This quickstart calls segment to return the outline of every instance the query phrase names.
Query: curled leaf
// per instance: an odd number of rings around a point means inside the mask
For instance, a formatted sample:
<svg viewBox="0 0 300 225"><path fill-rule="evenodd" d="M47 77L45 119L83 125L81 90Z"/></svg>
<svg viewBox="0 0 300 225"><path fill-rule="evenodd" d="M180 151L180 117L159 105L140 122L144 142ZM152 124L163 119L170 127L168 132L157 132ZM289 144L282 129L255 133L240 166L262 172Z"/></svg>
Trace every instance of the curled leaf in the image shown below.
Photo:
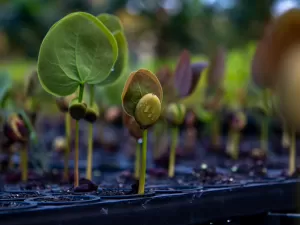
<svg viewBox="0 0 300 225"><path fill-rule="evenodd" d="M125 112L131 116L135 117L135 111L138 103L143 96L148 94L150 93L157 96L160 101L160 103L163 99L163 93L162 88L159 81L157 77L149 71L144 69L141 69L137 71L132 73L131 73L126 82L123 90L121 98L122 100L122 105Z"/></svg>
<svg viewBox="0 0 300 225"><path fill-rule="evenodd" d="M191 65L192 73L192 83L190 88L189 93L190 94L194 92L199 80L200 79L201 79L202 72L208 67L208 63L206 62L198 62L200 63L195 63Z"/></svg>
<svg viewBox="0 0 300 225"><path fill-rule="evenodd" d="M33 70L29 75L25 77L25 81L24 94L26 97L32 97L36 92L38 88L39 86L40 88L39 82L38 75L36 70Z"/></svg>
<svg viewBox="0 0 300 225"><path fill-rule="evenodd" d="M131 136L137 139L137 140L141 138L142 138L142 134L143 132L139 125L133 117L124 112L123 112L122 116L124 125L128 130Z"/></svg>
<svg viewBox="0 0 300 225"><path fill-rule="evenodd" d="M179 97L184 97L188 95L190 91L192 83L192 73L190 56L189 52L186 50L184 50L181 54L175 70L174 79L174 86L175 88L178 92Z"/></svg>

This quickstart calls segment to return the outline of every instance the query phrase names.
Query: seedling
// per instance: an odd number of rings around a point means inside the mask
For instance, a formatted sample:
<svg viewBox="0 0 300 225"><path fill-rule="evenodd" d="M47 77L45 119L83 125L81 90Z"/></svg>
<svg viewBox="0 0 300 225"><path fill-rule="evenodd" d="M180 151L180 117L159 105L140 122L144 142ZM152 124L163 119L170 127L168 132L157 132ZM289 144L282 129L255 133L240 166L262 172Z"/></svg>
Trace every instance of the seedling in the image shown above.
<svg viewBox="0 0 300 225"><path fill-rule="evenodd" d="M139 181L139 185L138 194L144 194L146 173L147 141L147 132L148 128L154 125L159 118L161 114L161 106L163 98L163 93L161 85L159 81L156 76L149 71L144 69L137 70L139 71L131 73L125 84L121 98L124 112L130 116L135 118L135 120L139 125L141 130L143 130L142 141L141 164Z"/></svg>
<svg viewBox="0 0 300 225"><path fill-rule="evenodd" d="M205 63L191 64L190 55L188 51L184 50L181 54L175 70L174 75L172 73L170 69L166 68L163 69L158 72L158 77L162 82L162 86L166 93L166 98L164 102L166 105L166 109L164 113L164 116L167 120L171 126L171 145L169 157L169 166L168 175L170 178L174 177L175 170L175 166L176 150L178 143L179 131L179 127L184 121L186 114L187 109L186 105L180 102L185 98L188 98L194 91L196 87L195 83L197 83L200 77L201 73L207 66ZM169 82L170 78L173 79L173 84Z"/></svg>
<svg viewBox="0 0 300 225"><path fill-rule="evenodd" d="M79 89L79 93L77 98L72 99L69 106L69 112L72 118L76 120L75 129L75 146L74 185L76 188L79 184L78 162L79 158L79 120L84 118L86 113L87 107L83 100L84 89L85 85L95 85L100 84L107 79L118 57L118 48L117 43L113 35L101 21L92 15L84 12L76 12L66 16L52 26L46 35L41 45L38 60L38 73L40 82L46 91L55 96L61 97L70 95L74 93Z"/></svg>
<svg viewBox="0 0 300 225"><path fill-rule="evenodd" d="M118 49L118 57L107 79L97 85L102 86L106 84L111 84L115 82L122 76L127 65L128 57L128 53L127 42L125 36L123 32L123 28L120 20L115 16L108 14L100 14L97 18L106 26L113 35L117 43ZM88 131L89 132L88 139L88 148L87 163L86 178L92 180L92 167L93 145L93 124L99 116L99 110L97 105L95 102L95 86L91 84L90 88L89 99L89 106L87 109L85 116L85 120L89 122L89 126Z"/></svg>
<svg viewBox="0 0 300 225"><path fill-rule="evenodd" d="M264 88L270 88L274 94L278 96L278 110L288 128L290 135L290 150L289 173L291 175L295 172L296 166L296 146L295 133L299 126L299 108L297 102L294 101L298 95L299 85L298 75L299 69L298 63L299 59L299 48L298 41L299 37L298 33L292 32L299 29L300 11L299 9L291 9L280 16L270 23L262 39L257 47L253 62L252 69L253 78L256 83Z"/></svg>

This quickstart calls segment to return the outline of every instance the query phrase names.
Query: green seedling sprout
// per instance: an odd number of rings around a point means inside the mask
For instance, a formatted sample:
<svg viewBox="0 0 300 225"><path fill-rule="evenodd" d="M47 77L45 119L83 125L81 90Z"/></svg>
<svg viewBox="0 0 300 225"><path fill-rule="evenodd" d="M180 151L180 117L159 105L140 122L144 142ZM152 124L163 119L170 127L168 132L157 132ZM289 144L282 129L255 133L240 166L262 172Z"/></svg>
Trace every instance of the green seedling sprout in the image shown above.
<svg viewBox="0 0 300 225"><path fill-rule="evenodd" d="M295 133L298 129L300 125L299 120L299 115L300 111L298 105L299 105L295 100L298 95L299 87L298 82L299 84L299 66L298 64L300 56L299 51L299 39L300 35L299 30L300 10L294 7L272 21L267 28L265 33L262 39L257 46L256 53L255 52L252 68L252 75L255 82L259 85L265 88L270 88L278 98L278 111L288 128L290 135L290 150L289 173L290 175L294 174L296 167L296 142Z"/></svg>
<svg viewBox="0 0 300 225"><path fill-rule="evenodd" d="M41 45L38 60L38 70L39 80L44 89L52 95L60 97L67 96L79 91L77 98L72 99L69 106L69 112L72 118L76 120L75 129L75 148L74 171L74 185L76 188L79 184L79 173L78 169L79 151L79 120L85 117L87 106L83 101L83 97L85 85L97 85L106 80L109 76L118 56L118 48L117 43L113 35L105 25L98 19L90 14L82 12L76 12L66 16L52 26L46 35Z"/></svg>
<svg viewBox="0 0 300 225"><path fill-rule="evenodd" d="M139 185L138 194L144 194L146 174L147 147L147 134L148 128L152 126L156 123L159 118L161 114L161 106L163 98L163 93L161 85L159 81L156 76L149 71L144 69L137 70L139 71L131 73L125 84L121 98L124 112L135 119L135 120L139 125L141 130L143 130L142 139L141 166L140 170Z"/></svg>
<svg viewBox="0 0 300 225"><path fill-rule="evenodd" d="M162 84L163 89L165 94L164 102L165 108L163 115L167 120L171 127L171 145L169 157L169 166L168 175L171 179L175 174L175 167L176 149L178 145L179 131L179 127L184 121L186 114L187 109L186 105L181 102L184 99L189 97L194 91L196 87L193 83L197 83L203 70L207 67L206 63L201 63L191 64L190 53L185 49L181 54L177 63L174 73L167 67L160 70L157 75ZM170 79L175 82L170 82Z"/></svg>
<svg viewBox="0 0 300 225"><path fill-rule="evenodd" d="M127 42L125 36L123 32L123 28L121 22L118 17L108 14L100 14L97 18L106 26L113 35L117 43L118 49L118 57L115 63L113 68L110 72L109 76L103 81L96 86L103 86L107 84L111 84L115 82L122 76L127 65L128 57L128 51ZM86 178L92 180L92 167L93 145L93 124L97 119L99 115L99 111L98 107L95 102L95 86L91 84L90 89L89 98L89 106L85 115L85 120L89 122L89 126L88 131L89 132L88 139L88 148L87 163Z"/></svg>

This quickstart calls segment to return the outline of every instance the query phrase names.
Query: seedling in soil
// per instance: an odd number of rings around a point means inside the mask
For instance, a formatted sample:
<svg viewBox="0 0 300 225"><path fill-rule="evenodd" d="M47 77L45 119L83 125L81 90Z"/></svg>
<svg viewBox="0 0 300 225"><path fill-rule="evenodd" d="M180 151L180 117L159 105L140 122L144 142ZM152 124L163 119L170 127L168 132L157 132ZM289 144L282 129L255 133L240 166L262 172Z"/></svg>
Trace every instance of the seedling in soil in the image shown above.
<svg viewBox="0 0 300 225"><path fill-rule="evenodd" d="M138 194L144 194L146 173L147 140L147 134L148 128L152 126L156 123L159 118L161 114L161 106L163 98L163 93L161 85L159 81L156 76L149 71L144 69L137 70L138 71L131 73L125 84L121 98L124 112L135 119L135 120L139 125L141 130L143 130L142 139L141 166L140 170L139 185Z"/></svg>
<svg viewBox="0 0 300 225"><path fill-rule="evenodd" d="M183 103L180 102L184 99L189 97L194 92L196 87L195 82L197 84L202 72L206 67L207 63L191 64L190 55L188 51L184 50L181 54L173 76L172 72L168 69L164 68L158 72L158 77L162 82L162 86L166 93L166 97L164 103L166 105L166 109L163 115L167 120L171 127L171 145L169 157L169 168L168 175L170 178L174 177L175 166L176 150L178 144L179 130L179 126L183 123L186 116L187 106ZM173 85L170 85L169 78L173 79Z"/></svg>
<svg viewBox="0 0 300 225"><path fill-rule="evenodd" d="M300 11L299 9L291 9L280 16L270 23L262 39L257 47L256 53L253 61L252 72L254 77L254 81L265 88L270 88L278 98L278 110L280 113L290 132L290 150L289 173L290 175L294 174L296 167L296 144L295 131L300 127L299 112L300 114L299 105L296 101L299 90L299 64L298 64L300 56L299 41L300 34L292 31L299 31Z"/></svg>
<svg viewBox="0 0 300 225"><path fill-rule="evenodd" d="M107 79L97 85L102 86L106 84L111 84L118 80L118 78L122 76L125 69L127 65L128 55L127 41L123 32L123 28L120 20L115 16L108 14L100 14L97 18L106 26L113 35L117 43L118 49L118 57ZM99 110L97 105L95 102L95 86L91 84L90 89L89 98L89 106L85 115L85 120L89 122L89 126L88 131L89 132L88 139L88 150L87 161L86 178L92 180L92 167L93 145L93 124L99 116Z"/></svg>
<svg viewBox="0 0 300 225"><path fill-rule="evenodd" d="M78 169L79 151L79 120L85 117L87 106L83 101L83 97L85 85L95 85L100 84L107 79L118 57L118 48L117 43L113 35L101 21L92 15L84 12L76 12L66 16L52 26L46 35L41 45L38 60L38 73L40 82L44 89L51 94L58 97L68 96L79 90L78 97L73 99L70 103L69 108L69 112L72 118L76 120L75 129L75 140L74 185L76 188L79 184L79 173Z"/></svg>

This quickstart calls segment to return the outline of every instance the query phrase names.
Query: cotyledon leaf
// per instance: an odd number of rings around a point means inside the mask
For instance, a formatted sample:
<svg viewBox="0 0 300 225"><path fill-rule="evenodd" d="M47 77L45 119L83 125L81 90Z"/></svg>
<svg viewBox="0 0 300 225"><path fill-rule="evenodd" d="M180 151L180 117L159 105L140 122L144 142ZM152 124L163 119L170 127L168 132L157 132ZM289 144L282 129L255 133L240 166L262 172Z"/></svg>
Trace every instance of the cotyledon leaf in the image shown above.
<svg viewBox="0 0 300 225"><path fill-rule="evenodd" d="M40 50L38 61L38 73L41 84L49 93L58 96L66 96L74 93L80 84L96 84L101 82L107 78L117 59L118 55L118 50L117 43L114 37L111 33L100 20L90 14L81 12L70 14L59 21L50 29L43 41Z"/></svg>

